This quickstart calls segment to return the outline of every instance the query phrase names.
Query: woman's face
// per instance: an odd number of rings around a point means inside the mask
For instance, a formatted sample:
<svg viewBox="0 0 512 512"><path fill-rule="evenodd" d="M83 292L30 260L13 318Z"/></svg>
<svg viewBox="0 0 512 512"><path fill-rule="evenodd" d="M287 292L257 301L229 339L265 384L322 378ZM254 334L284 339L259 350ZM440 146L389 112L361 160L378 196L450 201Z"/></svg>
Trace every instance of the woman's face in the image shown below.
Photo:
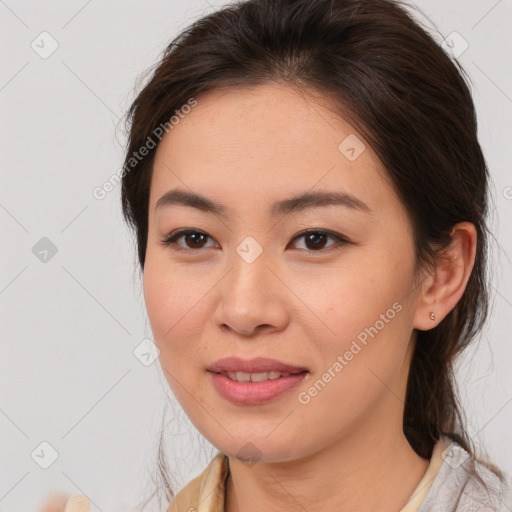
<svg viewBox="0 0 512 512"><path fill-rule="evenodd" d="M419 288L415 284L413 246L409 221L379 159L353 127L329 110L328 101L298 94L294 89L276 84L218 91L201 96L160 143L155 158L150 193L148 240L144 272L144 296L155 341L161 352L160 361L169 384L191 421L212 444L229 456L248 456L265 462L303 458L349 439L370 439L387 429L401 432L404 395L413 342ZM181 228L193 231L165 245L162 241ZM182 191L180 198L158 201L172 190ZM270 358L274 365L263 362L248 364L255 358ZM217 361L234 357L240 360L224 366ZM186 201L188 194L199 196L205 201ZM216 205L216 212L204 205Z"/></svg>

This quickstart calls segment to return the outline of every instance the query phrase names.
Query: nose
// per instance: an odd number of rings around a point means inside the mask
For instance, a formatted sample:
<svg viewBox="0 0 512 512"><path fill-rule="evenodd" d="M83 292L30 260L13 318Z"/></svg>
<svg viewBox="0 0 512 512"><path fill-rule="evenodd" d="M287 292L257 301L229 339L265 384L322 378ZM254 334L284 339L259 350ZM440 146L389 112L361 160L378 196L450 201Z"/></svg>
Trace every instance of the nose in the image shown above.
<svg viewBox="0 0 512 512"><path fill-rule="evenodd" d="M214 322L222 331L230 331L248 337L260 334L283 330L289 322L289 312L290 296L286 286L271 267L271 263L263 251L254 261L247 260L235 252L232 258L232 266L226 277L219 284L219 291L220 295L214 315Z"/></svg>

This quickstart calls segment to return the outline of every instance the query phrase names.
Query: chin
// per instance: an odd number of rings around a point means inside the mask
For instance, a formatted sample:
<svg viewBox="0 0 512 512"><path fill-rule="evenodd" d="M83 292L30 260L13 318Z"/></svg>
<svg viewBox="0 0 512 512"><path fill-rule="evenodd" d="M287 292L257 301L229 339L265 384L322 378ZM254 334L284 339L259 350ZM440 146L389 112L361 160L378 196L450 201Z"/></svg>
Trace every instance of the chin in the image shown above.
<svg viewBox="0 0 512 512"><path fill-rule="evenodd" d="M244 462L249 466L259 462L262 463L274 463L291 461L306 456L303 445L293 441L293 436L288 432L280 437L276 436L276 439L270 440L267 434L259 434L243 428L245 434L229 436L227 433L221 440L217 436L209 437L205 436L218 450L231 458L240 460Z"/></svg>

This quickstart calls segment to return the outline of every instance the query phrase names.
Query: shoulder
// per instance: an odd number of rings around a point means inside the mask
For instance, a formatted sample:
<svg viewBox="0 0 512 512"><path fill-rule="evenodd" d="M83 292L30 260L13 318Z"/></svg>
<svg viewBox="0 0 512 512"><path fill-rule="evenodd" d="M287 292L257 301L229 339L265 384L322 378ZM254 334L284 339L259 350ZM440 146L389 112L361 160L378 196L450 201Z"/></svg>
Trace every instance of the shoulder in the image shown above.
<svg viewBox="0 0 512 512"><path fill-rule="evenodd" d="M224 508L225 484L229 469L227 456L219 452L210 462L203 472L192 480L176 494L169 506L166 512L222 512Z"/></svg>
<svg viewBox="0 0 512 512"><path fill-rule="evenodd" d="M482 463L476 460L457 443L448 440L447 445L442 454L444 460L421 507L417 512L432 512L442 510L450 510L456 512L512 512L512 482L509 475L505 475L501 478Z"/></svg>
<svg viewBox="0 0 512 512"><path fill-rule="evenodd" d="M471 506L475 510L486 510L481 506L485 504L489 511L502 512L512 512L512 482L509 475L505 474L499 476L483 464L474 460L468 456L467 460L467 464L463 466L465 472L468 473L468 478L463 490L463 494L460 501L460 506L463 511ZM479 505L482 508L474 508Z"/></svg>

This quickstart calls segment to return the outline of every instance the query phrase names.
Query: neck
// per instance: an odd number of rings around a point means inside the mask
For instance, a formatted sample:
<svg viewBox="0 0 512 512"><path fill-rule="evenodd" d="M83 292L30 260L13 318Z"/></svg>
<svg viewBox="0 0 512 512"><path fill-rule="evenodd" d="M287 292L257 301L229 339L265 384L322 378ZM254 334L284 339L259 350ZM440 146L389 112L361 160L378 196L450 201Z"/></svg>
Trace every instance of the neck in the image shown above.
<svg viewBox="0 0 512 512"><path fill-rule="evenodd" d="M264 510L269 512L286 510L316 512L335 509L340 512L352 512L362 510L371 510L375 512L395 512L405 506L427 469L429 461L420 457L412 450L405 437L381 431L378 436L368 437L359 431L335 446L328 446L321 452L302 459L281 463L258 463L250 467L236 459L230 459L230 475L227 483L225 512L248 512Z"/></svg>

